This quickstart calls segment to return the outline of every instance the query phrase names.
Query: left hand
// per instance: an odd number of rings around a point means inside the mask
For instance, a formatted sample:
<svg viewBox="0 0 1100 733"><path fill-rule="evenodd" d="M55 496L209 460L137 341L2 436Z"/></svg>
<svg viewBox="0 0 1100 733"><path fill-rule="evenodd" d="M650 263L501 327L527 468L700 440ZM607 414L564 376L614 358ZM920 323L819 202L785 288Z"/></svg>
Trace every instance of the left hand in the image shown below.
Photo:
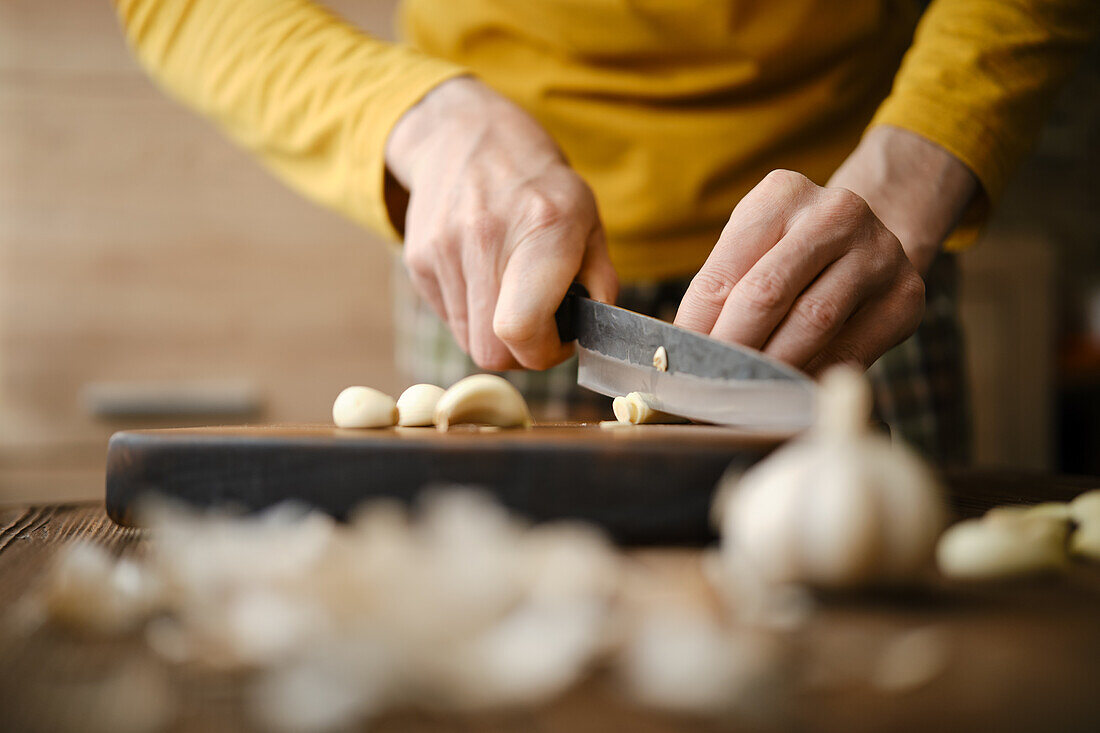
<svg viewBox="0 0 1100 733"><path fill-rule="evenodd" d="M864 368L915 331L924 314L924 283L897 238L871 209L866 199L846 188L817 186L799 173L775 170L738 203L710 256L694 278L677 312L675 324L727 341L746 345L814 374L833 363L846 362Z"/></svg>

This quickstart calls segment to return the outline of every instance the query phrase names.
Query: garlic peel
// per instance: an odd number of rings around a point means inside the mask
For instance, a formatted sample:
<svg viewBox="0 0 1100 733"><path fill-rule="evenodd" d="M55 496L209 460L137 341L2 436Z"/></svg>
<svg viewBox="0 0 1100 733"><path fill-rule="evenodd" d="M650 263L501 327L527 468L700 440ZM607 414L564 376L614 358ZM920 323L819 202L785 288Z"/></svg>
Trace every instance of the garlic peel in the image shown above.
<svg viewBox="0 0 1100 733"><path fill-rule="evenodd" d="M485 424L501 427L528 427L533 423L526 402L517 388L505 379L491 374L478 374L464 378L450 387L438 400L433 417L433 422L440 431L446 431L451 425L465 423Z"/></svg>
<svg viewBox="0 0 1100 733"><path fill-rule="evenodd" d="M398 419L397 424L401 426L414 427L431 426L433 422L434 411L445 390L437 385L429 384L415 384L406 389L397 399Z"/></svg>
<svg viewBox="0 0 1100 733"><path fill-rule="evenodd" d="M351 386L340 392L333 404L332 414L335 425L342 428L373 428L393 426L397 420L398 414L396 402L388 395L372 388L361 386Z"/></svg>

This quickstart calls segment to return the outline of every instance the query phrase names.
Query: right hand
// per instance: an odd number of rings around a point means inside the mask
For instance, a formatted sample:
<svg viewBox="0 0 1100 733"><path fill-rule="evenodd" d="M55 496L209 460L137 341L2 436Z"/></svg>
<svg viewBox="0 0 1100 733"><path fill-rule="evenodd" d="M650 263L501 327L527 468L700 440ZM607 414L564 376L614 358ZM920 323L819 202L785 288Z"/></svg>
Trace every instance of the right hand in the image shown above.
<svg viewBox="0 0 1100 733"><path fill-rule="evenodd" d="M400 119L387 140L386 159L390 172L410 193L405 220L404 261L415 287L448 325L459 345L485 370L545 369L569 357L571 346L560 343L553 316L572 281L581 281L597 301L614 302L618 288L592 191L567 163L551 137L523 110L475 80L463 77L443 82Z"/></svg>

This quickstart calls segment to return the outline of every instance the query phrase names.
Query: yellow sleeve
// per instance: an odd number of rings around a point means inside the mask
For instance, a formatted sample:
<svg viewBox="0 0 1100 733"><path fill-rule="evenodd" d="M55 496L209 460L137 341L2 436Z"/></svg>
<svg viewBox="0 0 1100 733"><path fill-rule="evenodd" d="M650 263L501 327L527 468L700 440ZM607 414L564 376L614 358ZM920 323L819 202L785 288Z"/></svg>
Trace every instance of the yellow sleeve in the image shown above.
<svg viewBox="0 0 1100 733"><path fill-rule="evenodd" d="M922 18L889 95L870 124L887 124L908 129L942 146L970 168L982 184L986 198L977 202L946 246L954 250L973 241L989 203L997 201L1016 165L1032 146L1056 92L1100 29L1100 0L934 0Z"/></svg>
<svg viewBox="0 0 1100 733"><path fill-rule="evenodd" d="M447 79L467 72L462 67L426 56L405 46L375 41L309 0L113 0L127 37L140 62L167 92L216 121L229 136L256 154L275 174L303 194L390 238L398 239L384 204L384 148L388 134L401 115L432 88Z"/></svg>

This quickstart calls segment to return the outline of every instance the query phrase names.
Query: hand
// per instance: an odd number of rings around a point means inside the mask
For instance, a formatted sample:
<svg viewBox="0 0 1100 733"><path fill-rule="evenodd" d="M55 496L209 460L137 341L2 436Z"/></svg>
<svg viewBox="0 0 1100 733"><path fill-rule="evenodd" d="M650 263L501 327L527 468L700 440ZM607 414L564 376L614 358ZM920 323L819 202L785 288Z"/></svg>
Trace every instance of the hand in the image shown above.
<svg viewBox="0 0 1100 733"><path fill-rule="evenodd" d="M677 314L676 323L728 341L747 344L814 374L835 361L865 367L917 329L924 309L923 282L918 273L927 271L944 241L981 188L972 172L948 151L912 132L886 125L872 128L823 189L799 174L775 170L738 204L711 255L690 286Z"/></svg>
<svg viewBox="0 0 1100 733"><path fill-rule="evenodd" d="M471 78L458 78L441 84L401 118L388 139L386 159L393 176L410 192L405 225L404 261L416 288L448 325L458 343L483 368L495 371L520 367L544 369L566 359L572 348L560 343L553 316L572 280L580 280L596 299L612 303L619 287L608 253L592 191L568 165L550 136L520 108Z"/></svg>
<svg viewBox="0 0 1100 733"><path fill-rule="evenodd" d="M896 237L886 228L862 197L844 188L820 188L802 175L788 171L773 171L738 203L711 254L690 285L674 320L678 325L712 335L718 339L746 345L814 374L834 362L848 362L866 368L888 349L914 332L924 313L924 284Z"/></svg>

